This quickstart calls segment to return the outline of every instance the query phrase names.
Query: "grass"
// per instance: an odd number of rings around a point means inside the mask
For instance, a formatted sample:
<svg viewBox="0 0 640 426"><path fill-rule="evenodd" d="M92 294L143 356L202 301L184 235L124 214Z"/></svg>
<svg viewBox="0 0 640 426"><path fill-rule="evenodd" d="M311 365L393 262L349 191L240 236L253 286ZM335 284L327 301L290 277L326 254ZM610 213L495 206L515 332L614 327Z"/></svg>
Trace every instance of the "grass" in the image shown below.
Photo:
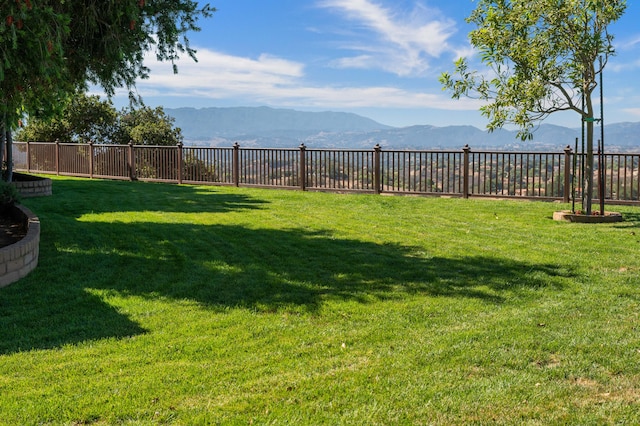
<svg viewBox="0 0 640 426"><path fill-rule="evenodd" d="M0 424L470 424L636 424L640 422L640 336L639 332L640 210L620 206L627 220L617 224L572 224L550 220L553 211L568 207L552 203L335 194L223 187L203 187L54 178L54 196L24 201L42 220L40 264L28 277L0 291Z"/></svg>

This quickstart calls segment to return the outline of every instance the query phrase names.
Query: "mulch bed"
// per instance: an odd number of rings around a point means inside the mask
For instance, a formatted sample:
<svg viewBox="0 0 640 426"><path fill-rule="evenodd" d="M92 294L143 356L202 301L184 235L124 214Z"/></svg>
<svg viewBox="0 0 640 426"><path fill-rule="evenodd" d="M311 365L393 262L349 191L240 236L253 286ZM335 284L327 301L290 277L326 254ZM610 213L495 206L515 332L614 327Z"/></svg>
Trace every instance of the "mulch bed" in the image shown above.
<svg viewBox="0 0 640 426"><path fill-rule="evenodd" d="M0 248L13 244L22 239L26 235L27 231L21 222L13 218L4 215L0 215Z"/></svg>

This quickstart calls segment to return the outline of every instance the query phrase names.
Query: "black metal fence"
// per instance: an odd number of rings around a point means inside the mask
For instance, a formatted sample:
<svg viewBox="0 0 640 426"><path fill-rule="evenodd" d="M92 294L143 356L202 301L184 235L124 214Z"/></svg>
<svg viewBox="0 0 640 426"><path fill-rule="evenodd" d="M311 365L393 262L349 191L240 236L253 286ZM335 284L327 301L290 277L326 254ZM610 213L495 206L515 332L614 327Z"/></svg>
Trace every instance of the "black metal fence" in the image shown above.
<svg viewBox="0 0 640 426"><path fill-rule="evenodd" d="M569 201L573 193L577 200L582 196L584 155L574 153L568 146L563 152L539 152L473 151L469 146L453 151L429 150L384 150L378 146L368 150L310 149L303 145L290 149L242 148L237 144L228 148L176 146L151 146L30 142L14 142L14 169L21 171L99 178L156 181L178 183L272 187L292 189L407 194L528 198ZM596 156L594 197L599 198L601 181L607 203L640 203L640 154L615 154Z"/></svg>

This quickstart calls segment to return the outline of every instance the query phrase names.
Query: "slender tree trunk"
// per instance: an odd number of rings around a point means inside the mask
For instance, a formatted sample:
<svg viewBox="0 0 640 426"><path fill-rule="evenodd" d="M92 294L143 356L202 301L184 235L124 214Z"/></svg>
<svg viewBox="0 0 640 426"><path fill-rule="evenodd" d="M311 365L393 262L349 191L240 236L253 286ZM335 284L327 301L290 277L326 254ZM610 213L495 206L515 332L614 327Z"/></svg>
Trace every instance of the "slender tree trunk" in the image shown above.
<svg viewBox="0 0 640 426"><path fill-rule="evenodd" d="M590 91L588 91L585 101L586 113L586 145L585 172L586 182L584 202L583 209L587 215L592 215L592 209L594 182L594 109Z"/></svg>
<svg viewBox="0 0 640 426"><path fill-rule="evenodd" d="M12 134L11 130L7 130L6 133L6 182L12 182L13 176L13 165Z"/></svg>
<svg viewBox="0 0 640 426"><path fill-rule="evenodd" d="M6 133L5 128L6 130L6 116L3 116L1 121L0 122L0 179L5 178L2 174L2 165L4 161L4 154L6 145L5 141Z"/></svg>
<svg viewBox="0 0 640 426"><path fill-rule="evenodd" d="M586 190L585 204L583 207L587 215L591 215L592 211L593 192L594 176L594 148L593 144L594 134L594 123L590 121L591 122L587 122L586 141L586 165L585 169L586 179L586 185L585 192Z"/></svg>

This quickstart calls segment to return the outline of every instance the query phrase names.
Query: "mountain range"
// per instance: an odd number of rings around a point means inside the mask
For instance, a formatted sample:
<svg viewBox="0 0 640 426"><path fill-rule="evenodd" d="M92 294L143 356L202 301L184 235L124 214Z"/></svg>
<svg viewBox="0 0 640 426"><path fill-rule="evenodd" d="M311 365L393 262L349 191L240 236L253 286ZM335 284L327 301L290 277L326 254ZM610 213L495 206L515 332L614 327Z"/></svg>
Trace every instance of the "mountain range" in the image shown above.
<svg viewBox="0 0 640 426"><path fill-rule="evenodd" d="M581 129L564 127L550 124L542 124L535 129L532 140L523 142L516 137L517 131L500 129L491 133L473 126L444 126L418 125L398 128L385 125L353 113L335 112L307 112L290 109L277 109L266 107L213 107L209 108L165 108L165 112L175 119L175 125L181 128L186 145L231 147L237 141L242 147L281 148L294 148L303 143L310 148L332 148L369 149L378 144L385 149L459 149L467 144L474 149L506 149L521 150L562 149L568 145L573 148L577 137L581 138ZM614 123L605 126L606 151L640 151L640 122L634 123ZM600 130L597 126L596 139L600 138Z"/></svg>

